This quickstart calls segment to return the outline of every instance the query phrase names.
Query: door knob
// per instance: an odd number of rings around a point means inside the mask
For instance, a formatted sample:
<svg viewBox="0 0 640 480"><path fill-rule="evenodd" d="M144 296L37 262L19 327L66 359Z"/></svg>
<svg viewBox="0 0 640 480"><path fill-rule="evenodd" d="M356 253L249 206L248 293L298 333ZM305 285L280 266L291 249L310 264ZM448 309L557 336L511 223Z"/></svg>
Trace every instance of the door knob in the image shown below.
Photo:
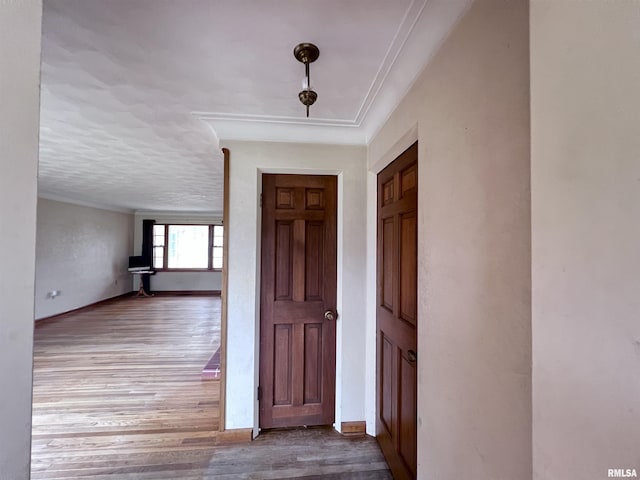
<svg viewBox="0 0 640 480"><path fill-rule="evenodd" d="M327 310L324 314L324 318L327 320L331 321L335 320L336 316L336 313L331 310Z"/></svg>
<svg viewBox="0 0 640 480"><path fill-rule="evenodd" d="M417 353L413 350L409 350L407 353L407 355L409 362L414 363L416 362L417 358Z"/></svg>

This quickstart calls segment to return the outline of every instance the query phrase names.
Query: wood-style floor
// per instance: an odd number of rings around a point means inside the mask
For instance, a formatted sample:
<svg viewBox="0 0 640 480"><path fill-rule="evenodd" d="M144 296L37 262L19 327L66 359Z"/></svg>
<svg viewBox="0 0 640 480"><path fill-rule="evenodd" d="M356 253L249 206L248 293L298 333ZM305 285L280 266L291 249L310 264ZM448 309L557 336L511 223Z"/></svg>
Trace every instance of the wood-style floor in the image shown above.
<svg viewBox="0 0 640 480"><path fill-rule="evenodd" d="M216 442L219 413L219 381L201 380L202 368L220 343L220 299L215 297L154 297L150 298L127 298L37 325L35 333L32 456L32 479L173 479L178 480L247 478L252 479L306 478L373 479L391 478L376 442L370 438L348 439L329 429L315 429L266 432L249 444L219 447Z"/></svg>

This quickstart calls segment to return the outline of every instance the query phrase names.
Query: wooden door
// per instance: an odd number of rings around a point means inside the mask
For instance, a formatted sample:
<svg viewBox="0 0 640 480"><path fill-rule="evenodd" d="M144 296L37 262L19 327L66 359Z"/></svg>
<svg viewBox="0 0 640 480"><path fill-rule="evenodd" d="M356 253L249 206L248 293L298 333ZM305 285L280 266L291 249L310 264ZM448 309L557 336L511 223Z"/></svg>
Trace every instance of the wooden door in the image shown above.
<svg viewBox="0 0 640 480"><path fill-rule="evenodd" d="M417 223L417 143L408 149L378 175L377 256L377 420L378 441L396 479L413 479L416 475L417 393Z"/></svg>
<svg viewBox="0 0 640 480"><path fill-rule="evenodd" d="M260 351L260 384L258 396L260 403L260 428L333 424L335 409L336 253L337 182L335 176L301 175L265 175L263 177L262 212L261 316Z"/></svg>

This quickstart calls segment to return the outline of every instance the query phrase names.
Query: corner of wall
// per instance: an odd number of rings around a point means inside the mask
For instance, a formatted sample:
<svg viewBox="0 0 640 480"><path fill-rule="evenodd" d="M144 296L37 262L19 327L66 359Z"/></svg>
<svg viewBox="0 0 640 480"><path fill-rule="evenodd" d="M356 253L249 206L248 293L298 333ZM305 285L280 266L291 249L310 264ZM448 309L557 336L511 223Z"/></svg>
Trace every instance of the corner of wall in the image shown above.
<svg viewBox="0 0 640 480"><path fill-rule="evenodd" d="M42 17L42 1L0 1L0 106L0 157L2 161L2 172L0 176L0 213L2 233L0 237L0 263L2 267L0 278L0 383L3 389L0 398L0 479L28 479L30 470L34 297L37 191L40 65Z"/></svg>

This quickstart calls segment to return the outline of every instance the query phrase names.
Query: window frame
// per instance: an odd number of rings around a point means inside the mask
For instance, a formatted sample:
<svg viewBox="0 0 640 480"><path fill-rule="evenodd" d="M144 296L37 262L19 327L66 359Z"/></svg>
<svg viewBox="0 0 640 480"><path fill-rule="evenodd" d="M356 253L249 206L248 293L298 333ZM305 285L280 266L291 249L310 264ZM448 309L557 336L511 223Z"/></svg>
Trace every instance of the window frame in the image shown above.
<svg viewBox="0 0 640 480"><path fill-rule="evenodd" d="M164 226L164 244L156 246L154 237L154 242L152 246L152 252L157 248L163 248L163 268L157 268L153 264L153 269L157 272L221 272L223 267L217 268L213 268L213 254L214 248L221 248L224 253L225 246L214 246L214 237L215 227L223 227L223 234L222 238L224 239L224 226L220 223L204 224L192 223L171 223L157 222L153 226ZM169 236L169 226L208 226L208 245L207 249L208 255L208 268L168 268ZM155 257L152 257L152 263L155 263Z"/></svg>

